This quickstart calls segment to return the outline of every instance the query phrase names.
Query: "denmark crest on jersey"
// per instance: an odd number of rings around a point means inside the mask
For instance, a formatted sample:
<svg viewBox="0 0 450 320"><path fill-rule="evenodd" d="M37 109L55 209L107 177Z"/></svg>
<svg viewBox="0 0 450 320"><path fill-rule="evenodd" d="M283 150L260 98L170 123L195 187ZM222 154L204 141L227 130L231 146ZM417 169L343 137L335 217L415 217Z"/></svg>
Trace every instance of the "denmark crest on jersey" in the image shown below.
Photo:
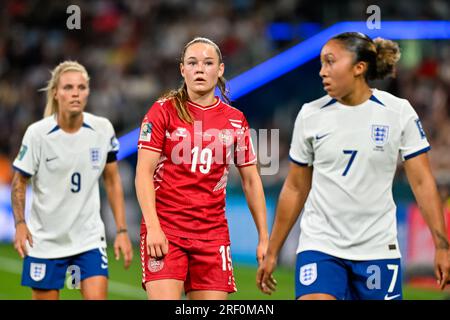
<svg viewBox="0 0 450 320"><path fill-rule="evenodd" d="M376 146L381 146L385 145L388 140L389 132L389 126L385 125L372 125L372 128L371 137L374 142Z"/></svg>
<svg viewBox="0 0 450 320"><path fill-rule="evenodd" d="M31 263L30 266L30 277L35 281L40 281L43 279L44 279L46 272L46 264L42 263Z"/></svg>
<svg viewBox="0 0 450 320"><path fill-rule="evenodd" d="M233 142L233 130L229 129L224 129L220 131L219 136L219 140L223 145L230 146Z"/></svg>
<svg viewBox="0 0 450 320"><path fill-rule="evenodd" d="M149 258L148 263L148 267L149 271L153 273L158 272L164 267L164 260L160 259Z"/></svg>

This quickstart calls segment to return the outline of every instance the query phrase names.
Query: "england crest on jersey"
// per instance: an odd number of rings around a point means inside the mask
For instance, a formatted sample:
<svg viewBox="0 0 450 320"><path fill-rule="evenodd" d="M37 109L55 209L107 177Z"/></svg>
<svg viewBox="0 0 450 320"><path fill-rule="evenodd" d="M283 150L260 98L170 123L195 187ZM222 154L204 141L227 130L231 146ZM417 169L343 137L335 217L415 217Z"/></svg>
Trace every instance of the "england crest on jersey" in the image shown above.
<svg viewBox="0 0 450 320"><path fill-rule="evenodd" d="M315 282L317 278L317 263L312 263L305 265L300 268L299 276L299 280L302 285L308 286Z"/></svg>
<svg viewBox="0 0 450 320"><path fill-rule="evenodd" d="M99 169L100 162L101 158L100 153L100 148L90 148L90 158L93 170L94 169Z"/></svg>
<svg viewBox="0 0 450 320"><path fill-rule="evenodd" d="M40 281L43 279L44 279L46 272L46 264L42 263L31 263L30 266L30 277L35 281Z"/></svg>
<svg viewBox="0 0 450 320"><path fill-rule="evenodd" d="M385 125L372 125L372 128L371 137L374 142L376 146L381 146L385 145L388 140L389 132L389 126Z"/></svg>

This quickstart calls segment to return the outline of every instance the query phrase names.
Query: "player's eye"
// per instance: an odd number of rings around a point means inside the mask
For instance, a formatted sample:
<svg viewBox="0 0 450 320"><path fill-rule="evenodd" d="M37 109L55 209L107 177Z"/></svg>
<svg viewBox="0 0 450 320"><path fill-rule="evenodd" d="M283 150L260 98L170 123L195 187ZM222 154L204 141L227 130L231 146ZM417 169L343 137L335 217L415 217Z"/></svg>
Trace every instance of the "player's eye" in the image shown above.
<svg viewBox="0 0 450 320"><path fill-rule="evenodd" d="M325 60L324 58L321 62L321 65L331 65L335 62L331 59L327 58Z"/></svg>
<svg viewBox="0 0 450 320"><path fill-rule="evenodd" d="M62 88L65 90L71 90L72 89L72 85L66 85Z"/></svg>
<svg viewBox="0 0 450 320"><path fill-rule="evenodd" d="M188 63L187 64L191 66L195 65L195 62L193 61L188 61Z"/></svg>

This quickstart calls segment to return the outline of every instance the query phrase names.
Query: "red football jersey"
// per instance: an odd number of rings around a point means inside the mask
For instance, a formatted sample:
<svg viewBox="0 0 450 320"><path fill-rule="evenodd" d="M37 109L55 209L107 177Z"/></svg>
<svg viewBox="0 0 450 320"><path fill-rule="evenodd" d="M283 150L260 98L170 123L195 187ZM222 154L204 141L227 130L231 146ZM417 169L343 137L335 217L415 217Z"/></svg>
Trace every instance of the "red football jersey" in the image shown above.
<svg viewBox="0 0 450 320"><path fill-rule="evenodd" d="M228 225L225 214L225 196L229 164L233 163L239 167L256 164L256 155L252 144L248 123L242 112L226 104L217 97L216 103L205 107L192 102L186 104L194 119L194 124L185 123L178 117L176 109L170 100L161 100L154 103L143 119L137 148L162 153L154 175L154 183L156 198L156 209L161 226L165 233L181 237L200 239L229 239ZM145 231L145 224L143 219L141 227Z"/></svg>

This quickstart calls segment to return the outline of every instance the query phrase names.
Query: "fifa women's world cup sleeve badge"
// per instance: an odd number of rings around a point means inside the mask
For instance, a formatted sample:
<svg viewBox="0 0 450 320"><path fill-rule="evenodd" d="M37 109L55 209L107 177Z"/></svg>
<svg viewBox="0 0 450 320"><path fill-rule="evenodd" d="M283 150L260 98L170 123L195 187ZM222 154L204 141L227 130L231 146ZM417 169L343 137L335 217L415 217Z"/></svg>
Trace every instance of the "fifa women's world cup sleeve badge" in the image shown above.
<svg viewBox="0 0 450 320"><path fill-rule="evenodd" d="M22 160L28 149L28 147L26 145L22 144L21 148L18 154L17 158L20 162Z"/></svg>
<svg viewBox="0 0 450 320"><path fill-rule="evenodd" d="M152 127L153 126L151 122L144 122L141 127L141 130L139 140L142 141L146 142L150 142L151 139Z"/></svg>

